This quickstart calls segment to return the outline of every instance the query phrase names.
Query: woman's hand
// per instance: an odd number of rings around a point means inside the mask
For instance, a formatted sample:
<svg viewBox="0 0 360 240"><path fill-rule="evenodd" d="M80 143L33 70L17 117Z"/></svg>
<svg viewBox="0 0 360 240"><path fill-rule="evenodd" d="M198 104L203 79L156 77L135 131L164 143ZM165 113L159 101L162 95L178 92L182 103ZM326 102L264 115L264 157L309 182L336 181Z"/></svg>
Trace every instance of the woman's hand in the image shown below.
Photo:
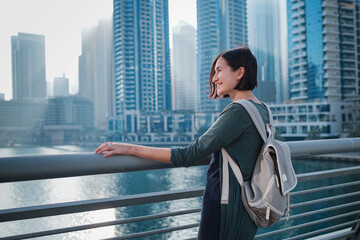
<svg viewBox="0 0 360 240"><path fill-rule="evenodd" d="M133 155L133 150L135 146L136 145L131 144L121 143L110 142L106 142L102 144L95 150L96 153L101 154L105 152L108 152L102 157L108 157L112 155Z"/></svg>
<svg viewBox="0 0 360 240"><path fill-rule="evenodd" d="M101 154L105 152L107 153L103 156L106 157L117 154L120 155L130 155L148 159L162 162L169 163L171 162L171 149L169 148L162 148L150 147L139 145L123 143L106 142L102 144L95 150L96 153Z"/></svg>

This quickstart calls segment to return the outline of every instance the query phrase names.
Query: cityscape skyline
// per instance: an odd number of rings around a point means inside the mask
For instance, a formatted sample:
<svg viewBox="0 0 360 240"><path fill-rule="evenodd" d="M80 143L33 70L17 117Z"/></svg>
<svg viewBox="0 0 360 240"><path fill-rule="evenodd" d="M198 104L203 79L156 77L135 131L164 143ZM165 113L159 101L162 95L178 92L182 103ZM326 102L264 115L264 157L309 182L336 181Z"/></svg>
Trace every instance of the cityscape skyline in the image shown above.
<svg viewBox="0 0 360 240"><path fill-rule="evenodd" d="M126 141L164 142L185 140L192 141L206 130L231 99L214 101L207 97L209 69L214 58L220 51L244 45L250 45L249 36L260 36L268 41L255 42L251 47L258 59L258 77L260 93L253 92L260 99L268 103L275 112L274 123L281 137L292 139L305 138L313 133L319 134L323 137L334 137L349 134L359 116L358 106L348 102L341 102L342 98L331 99L318 95L314 98L306 95L308 89L318 91L310 85L305 87L306 81L334 88L341 84L326 79L340 79L340 72L345 78L340 82L353 92L358 93L357 57L355 37L359 37L355 27L351 29L351 24L358 23L360 19L354 17L355 4L344 4L337 6L335 0L316 0L316 4L305 4L306 0L288 0L289 74L290 80L289 84L291 97L299 97L294 94L300 89L302 95L298 102L284 101L274 105L276 93L275 84L280 79L281 67L277 66L271 56L281 56L281 51L271 51L279 48L279 18L272 18L279 15L277 6L270 12L254 11L255 5L250 12L245 0L213 0L209 1L197 0L197 41L192 37L189 41L196 42L197 51L194 47L188 52L197 54L196 63L187 60L186 64L180 61L186 61L185 50L175 50L183 41L170 33L168 0L114 0L114 8L113 19L100 19L97 26L82 29L82 52L77 57L79 61L79 84L80 92L75 96L66 96L68 85L63 92L46 99L44 93L41 97L31 93L32 89L41 89L36 85L46 86L44 77L33 77L31 72L38 72L41 76L45 75L45 36L36 34L22 33L12 37L12 60L15 93L19 90L29 94L11 101L1 101L1 109L4 123L16 118L33 119L28 122L14 122L22 127L18 129L17 138L23 141L35 143L67 143L81 139L108 139ZM197 96L199 100L195 109L175 108L171 106L171 79L174 88L172 92L188 92L192 85L198 85ZM35 117L30 110L27 117L15 109L21 109L18 100L37 100L27 107L39 110ZM184 89L174 86L176 70L187 79L179 80ZM9 132L4 124L3 138L11 144L14 132ZM170 68L170 36L173 36L173 69ZM187 76L183 73L191 69L187 64L197 68L197 74ZM270 34L263 28L269 25L274 27ZM65 71L60 82L69 81ZM192 31L187 30L181 34L182 38ZM305 20L316 16L317 22ZM252 26L248 21L257 16ZM303 101L315 99L314 104ZM54 80L54 88L61 90L61 85L57 87ZM327 71L324 76L314 74ZM315 68L311 62L320 64ZM52 123L46 120L53 116ZM189 87L184 83L190 79ZM335 25L342 27L338 32ZM258 31L250 34L249 29ZM324 52L324 58L317 53ZM81 122L86 118L91 122ZM262 0L258 0L257 4L261 5ZM170 69L174 75L170 78ZM264 97L271 96L272 101ZM277 69L279 73L270 72ZM306 39L312 43L307 45ZM192 44L186 44L187 49ZM39 72L38 65L42 66ZM177 70L180 66L185 68Z"/></svg>
<svg viewBox="0 0 360 240"><path fill-rule="evenodd" d="M326 72L328 69L328 74L323 75L326 77L324 80L320 75L320 78L317 74L316 76L312 73L309 72L308 79L309 83L313 84L315 86L319 86L321 87L322 82L320 81L329 81L326 79L329 74L334 74L334 72L329 71L342 66L343 64L342 62L345 61L344 65L346 68L345 70L341 70L341 77L343 74L346 78L345 81L341 80L341 84L343 81L346 85L344 89L343 85L340 90L337 90L337 92L341 91L341 93L345 91L345 90L349 92L352 91L352 87L355 83L351 82L354 79L349 79L350 77L352 78L357 77L357 72L353 74L356 62L355 63L352 59L351 61L351 65L349 62L353 57L349 55L354 47L349 45L349 36L354 35L355 28L355 26L353 30L350 30L351 26L348 26L355 22L352 20L351 24L349 24L349 16L348 16L346 11L350 11L351 7L350 8L347 4L346 6L342 6L341 9L340 16L346 20L344 20L340 19L340 25L342 28L339 34L341 34L341 42L345 41L346 45L342 46L343 45L340 45L341 53L341 55L337 54L335 55L331 55L328 48L331 47L334 49L330 49L331 52L336 52L335 49L338 49L338 47L334 45L330 45L323 49L325 50L324 54L327 56L324 56L324 61L333 61L331 64L324 64L324 67L327 67ZM218 41L218 46L214 48L220 48L217 52L221 50L223 46L225 48L229 48L231 47L226 45L230 45L233 40L230 34L230 33L220 29L218 33L219 33L219 39L210 42L216 42ZM339 23L328 22L333 19L329 19L322 23L323 25L325 24L323 31L327 32L325 33L331 35L338 34L333 28L329 28L329 26L335 25ZM199 29L198 32L198 44L199 58L200 62L198 63L200 67L199 72L201 71L201 66L205 65L204 64L201 60L202 49L201 51L202 46L201 42L202 34L203 34L201 29ZM215 24L217 24L223 22L227 24L232 20L230 11L229 14L225 14L230 18L228 19L224 18L224 19L220 18L215 21L219 22ZM322 4L323 9L325 5L325 9L326 8L330 6L329 10L330 9L334 8L335 4L336 3L330 0L325 2L327 3L326 4ZM302 25L298 25L291 23L289 26L289 32L291 32L295 29L296 31L296 28L302 27ZM329 84L333 89L335 85L339 85L340 84L334 82L335 77L334 76L330 76L331 80ZM246 34L247 32L245 28L249 26L245 26L244 30L238 29L237 32L245 31L244 32L244 39L246 39L241 41L243 42L247 42L246 38ZM307 1L298 1L299 3L295 5L300 7L296 8L301 10L299 11L303 11L300 4ZM323 16L333 16L327 12L331 11L330 10L326 11L324 11ZM338 59L340 56L340 62L335 66L334 60ZM321 90L314 89L309 85L309 89L313 91L324 91L319 88ZM293 43L291 39L289 42L289 48L292 48L292 44L296 43L296 41ZM293 57L291 53L292 53L292 49L290 49L289 52L289 58ZM197 9L197 16L198 14L201 18L201 12L199 12L199 6ZM309 37L311 38L313 35L307 33L307 35L310 35L306 38L309 42ZM201 26L201 19L197 23L197 27ZM315 77L317 82L313 83L310 83L314 80L310 80ZM226 27L227 31L232 28L230 25ZM324 45L328 42L327 38L325 36L324 41L325 39ZM167 35L169 39L170 38L172 37L172 34L164 34ZM247 22L242 19L241 19L236 22ZM202 79L202 77L198 77L200 78L198 79L201 85ZM318 44L319 43L315 41L318 39L314 37L314 43ZM196 3L201 5L201 0L198 0ZM292 87L291 90L292 94L294 92L295 88ZM310 9L312 5L308 4L306 5ZM316 67L320 70L321 70L321 65L320 65ZM49 83L49 81L53 81L53 79L46 79ZM68 78L70 78L68 74L64 71L62 72L66 74L67 74ZM216 49L212 49L212 53L216 51ZM304 64L300 66L304 65L306 68L306 62L303 62ZM300 99L305 100L303 95ZM5 98L8 99L7 95L5 93ZM75 77L74 79L79 81L79 79ZM171 27L166 28L170 31ZM318 54L313 56L313 58L317 56L318 56ZM350 41L354 42L355 38ZM204 71L208 74L208 70ZM295 82L291 83L295 86ZM99 20L98 23L99 25L101 20ZM24 33L18 33L18 35L22 34ZM251 43L244 43L248 45ZM289 74L292 76L293 72ZM303 87L301 87L301 89L306 89ZM356 89L355 93L359 91L357 90ZM239 6L244 6L244 4L243 4ZM356 11L352 11L353 14ZM169 44L171 44L171 41L169 41ZM230 43L226 43L227 40ZM321 58L317 59L321 61ZM335 78L339 79L339 76ZM224 37L226 35L227 39ZM226 40L221 40L223 38ZM249 15L249 12L246 13ZM287 19L290 21L290 18ZM293 99L296 100L296 97ZM310 49L310 45L308 48ZM348 74L352 74L351 76ZM198 94L199 96L202 94ZM304 33L304 30L300 30L303 31ZM321 49L320 47L318 50ZM304 80L299 79L302 81ZM221 8L218 9L221 10ZM298 65L298 63L295 64ZM295 80L298 81L298 79ZM238 2L233 2L236 3ZM246 14L241 14L244 15ZM307 29L309 28L304 28ZM45 41L46 43L46 38ZM338 76L340 75L335 75ZM201 101L200 104L201 106ZM329 59L330 56L330 60Z"/></svg>
<svg viewBox="0 0 360 240"><path fill-rule="evenodd" d="M6 0L0 2L0 21L8 23L2 26L2 31L0 34L0 64L0 93L5 94L5 100L13 99L12 92L11 53L11 36L16 36L19 32L45 35L46 67L46 81L52 83L55 77L60 77L64 72L69 79L70 93L75 95L78 91L78 58L81 54L81 33L84 28L97 26L101 19L111 19L113 10L113 0L100 1L98 0L80 0L74 1L68 0L58 1L36 0L29 1L25 0ZM185 21L196 27L196 1L192 0L177 1L175 0L169 0L169 32L180 20ZM86 3L86 11L83 11L83 7Z"/></svg>

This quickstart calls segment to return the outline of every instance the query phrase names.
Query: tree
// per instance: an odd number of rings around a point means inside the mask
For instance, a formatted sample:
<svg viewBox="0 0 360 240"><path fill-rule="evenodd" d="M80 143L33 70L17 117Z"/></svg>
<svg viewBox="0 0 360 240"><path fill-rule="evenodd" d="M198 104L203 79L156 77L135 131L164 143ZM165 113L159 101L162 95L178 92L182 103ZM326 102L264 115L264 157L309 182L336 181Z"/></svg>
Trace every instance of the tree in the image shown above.
<svg viewBox="0 0 360 240"><path fill-rule="evenodd" d="M308 140L310 140L321 139L320 135L321 133L320 129L316 129L318 128L314 129L311 129L308 133L307 141Z"/></svg>
<svg viewBox="0 0 360 240"><path fill-rule="evenodd" d="M360 129L353 129L348 132L348 137L360 137Z"/></svg>

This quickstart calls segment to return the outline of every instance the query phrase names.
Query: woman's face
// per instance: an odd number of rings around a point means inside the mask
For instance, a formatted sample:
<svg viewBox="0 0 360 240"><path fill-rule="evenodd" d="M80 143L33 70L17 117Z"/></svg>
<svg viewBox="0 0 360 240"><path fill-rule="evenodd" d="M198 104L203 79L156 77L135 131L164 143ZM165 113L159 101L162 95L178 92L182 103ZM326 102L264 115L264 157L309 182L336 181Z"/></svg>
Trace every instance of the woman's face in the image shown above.
<svg viewBox="0 0 360 240"><path fill-rule="evenodd" d="M220 57L217 61L215 67L215 73L213 77L212 81L216 86L217 95L220 96L224 96L222 95L229 94L231 98L238 90L234 89L236 87L240 80L243 75L244 70L241 66L238 70L234 71L232 69L224 58Z"/></svg>

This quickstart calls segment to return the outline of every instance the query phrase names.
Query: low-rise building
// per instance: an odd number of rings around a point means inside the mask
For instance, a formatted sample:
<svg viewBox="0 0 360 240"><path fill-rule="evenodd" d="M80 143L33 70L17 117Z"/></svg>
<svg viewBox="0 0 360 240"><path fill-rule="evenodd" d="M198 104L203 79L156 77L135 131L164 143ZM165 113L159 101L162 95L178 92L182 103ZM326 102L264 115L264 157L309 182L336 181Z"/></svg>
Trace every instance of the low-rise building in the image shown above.
<svg viewBox="0 0 360 240"><path fill-rule="evenodd" d="M280 104L269 104L273 114L274 123L277 133L276 137L285 140L302 140L310 138L334 138L346 136L349 129L360 128L360 113L359 107L350 102L324 102L316 101L314 102L292 102ZM112 118L109 122L109 133L114 139L132 142L190 142L195 140L205 132L218 117L219 112L170 111L158 112L128 111L117 118Z"/></svg>
<svg viewBox="0 0 360 240"><path fill-rule="evenodd" d="M316 132L320 138L333 138L340 137L342 133L346 132L349 126L356 124L356 113L352 107L354 103L348 102L318 102L303 102L279 104L271 104L270 107L272 111L274 120L274 125L277 131L277 135L287 140L302 140L308 138L309 134Z"/></svg>
<svg viewBox="0 0 360 240"><path fill-rule="evenodd" d="M86 99L74 96L65 97L50 98L47 103L45 120L44 125L44 132L49 136L49 140L53 145L64 144L70 144L75 136L79 136L83 135L84 130L94 128L94 122L93 105L91 101Z"/></svg>

